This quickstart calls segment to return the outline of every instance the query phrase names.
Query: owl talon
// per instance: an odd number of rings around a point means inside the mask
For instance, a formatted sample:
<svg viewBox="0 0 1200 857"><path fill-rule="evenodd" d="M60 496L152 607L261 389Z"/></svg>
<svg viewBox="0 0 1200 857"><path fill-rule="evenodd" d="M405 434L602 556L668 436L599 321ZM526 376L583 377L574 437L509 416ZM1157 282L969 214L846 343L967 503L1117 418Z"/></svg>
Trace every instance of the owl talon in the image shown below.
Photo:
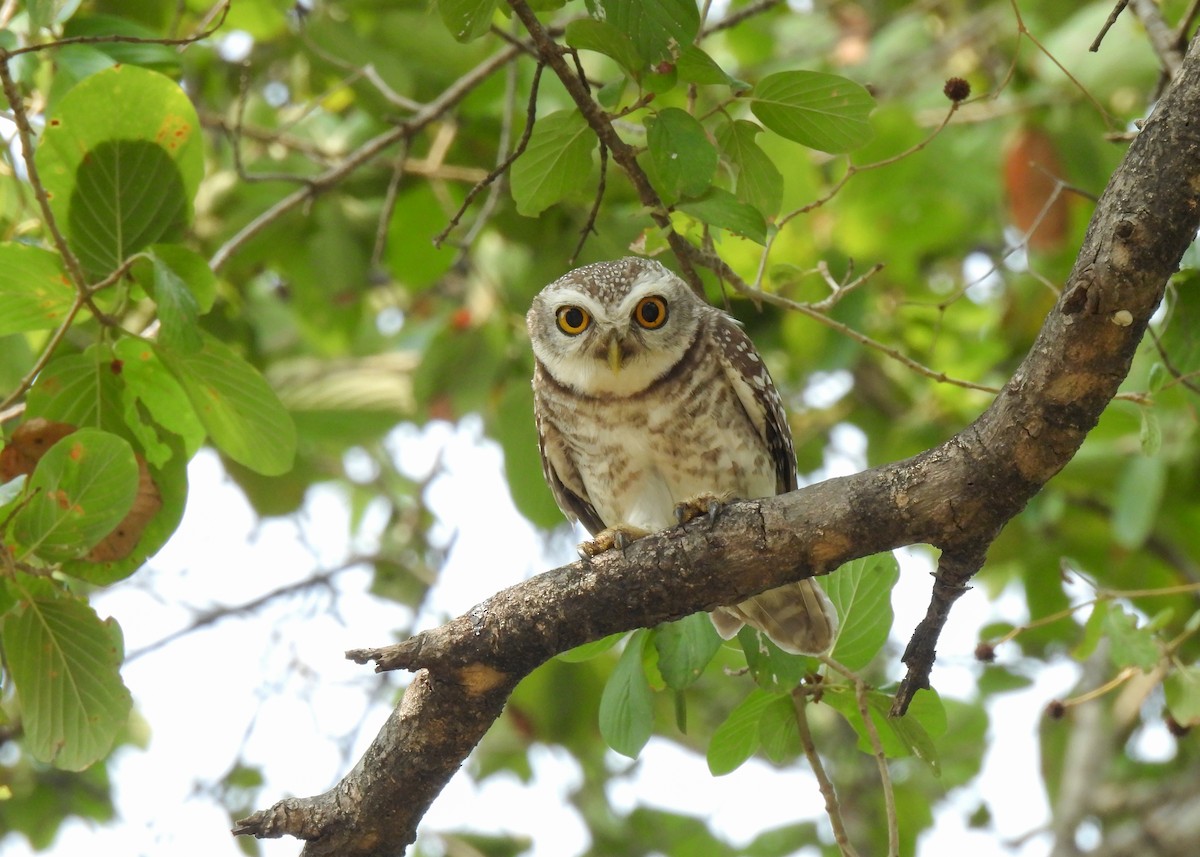
<svg viewBox="0 0 1200 857"><path fill-rule="evenodd" d="M649 534L649 531L631 525L621 524L604 530L597 534L594 539L581 543L578 547L579 556L584 559L589 559L614 548L624 551L632 542Z"/></svg>
<svg viewBox="0 0 1200 857"><path fill-rule="evenodd" d="M720 494L704 493L676 505L674 509L674 515L677 522L682 525L704 514L708 519L710 527L714 525L721 508L737 499L731 492L725 492Z"/></svg>

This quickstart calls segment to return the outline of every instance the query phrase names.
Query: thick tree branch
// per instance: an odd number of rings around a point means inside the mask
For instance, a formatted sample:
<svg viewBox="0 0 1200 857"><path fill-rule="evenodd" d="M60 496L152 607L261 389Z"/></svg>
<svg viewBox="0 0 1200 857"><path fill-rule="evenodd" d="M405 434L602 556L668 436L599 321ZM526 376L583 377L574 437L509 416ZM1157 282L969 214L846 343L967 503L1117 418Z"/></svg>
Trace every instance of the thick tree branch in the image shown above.
<svg viewBox="0 0 1200 857"><path fill-rule="evenodd" d="M640 540L627 550L564 566L497 594L460 618L395 646L350 653L356 660L377 659L380 667L420 670L404 698L362 760L335 788L320 796L286 800L239 823L238 832L262 836L294 835L307 840L305 855L399 855L415 839L417 823L432 800L499 714L510 691L524 675L558 652L612 632L650 625L737 600L789 581L830 572L846 560L908 544L930 543L944 550L933 604L905 657L912 673L905 684L913 689L925 682L943 613L978 567L995 534L1069 461L1118 389L1169 278L1200 224L1200 48L1193 44L1179 75L1132 146L1099 202L1072 274L1029 354L984 414L948 441L911 459L801 489L786 496L731 505L711 527L704 519ZM619 166L626 154L609 143Z"/></svg>

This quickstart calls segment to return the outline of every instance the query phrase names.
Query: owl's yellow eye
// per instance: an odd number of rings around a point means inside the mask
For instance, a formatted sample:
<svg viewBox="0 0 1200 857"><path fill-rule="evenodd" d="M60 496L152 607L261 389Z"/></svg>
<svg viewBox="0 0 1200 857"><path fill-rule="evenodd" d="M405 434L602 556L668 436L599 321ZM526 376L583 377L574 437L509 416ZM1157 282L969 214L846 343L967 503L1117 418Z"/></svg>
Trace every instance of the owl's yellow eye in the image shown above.
<svg viewBox="0 0 1200 857"><path fill-rule="evenodd" d="M561 331L568 335L574 336L583 332L590 324L591 318L588 312L577 306L563 306L558 309L556 316L558 326Z"/></svg>
<svg viewBox="0 0 1200 857"><path fill-rule="evenodd" d="M668 317L668 310L666 300L656 295L641 299L634 310L633 317L636 323L645 329L652 330L660 328L666 321Z"/></svg>

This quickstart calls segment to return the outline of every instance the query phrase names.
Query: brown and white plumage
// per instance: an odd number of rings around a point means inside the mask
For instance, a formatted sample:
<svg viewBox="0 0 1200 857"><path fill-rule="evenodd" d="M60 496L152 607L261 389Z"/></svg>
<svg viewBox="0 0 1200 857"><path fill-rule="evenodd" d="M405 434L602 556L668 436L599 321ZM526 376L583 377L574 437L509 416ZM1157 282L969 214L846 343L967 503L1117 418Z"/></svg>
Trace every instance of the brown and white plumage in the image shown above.
<svg viewBox="0 0 1200 857"><path fill-rule="evenodd" d="M538 293L526 318L536 360L534 379L535 410L544 474L561 510L596 536L613 527L652 532L674 525L676 505L704 496L725 495L748 499L776 495L796 488L796 468L792 440L781 399L759 354L735 320L700 299L686 284L659 263L637 257L589 265L568 273ZM836 628L836 614L816 581L801 581L714 611L713 620L722 637L732 637L744 622L763 631L784 650L811 655L829 650Z"/></svg>

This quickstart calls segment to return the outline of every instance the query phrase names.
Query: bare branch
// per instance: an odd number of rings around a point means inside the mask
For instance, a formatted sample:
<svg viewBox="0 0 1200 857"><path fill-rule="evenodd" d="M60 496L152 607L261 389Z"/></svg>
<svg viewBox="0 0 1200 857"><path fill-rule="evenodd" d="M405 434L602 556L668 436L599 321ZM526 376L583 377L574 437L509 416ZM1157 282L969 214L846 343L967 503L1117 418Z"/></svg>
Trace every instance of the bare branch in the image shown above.
<svg viewBox="0 0 1200 857"><path fill-rule="evenodd" d="M446 112L521 51L518 47L508 46L481 63L446 89L433 101L423 107L402 124L369 140L344 161L313 178L309 186L292 192L246 225L220 247L210 260L210 267L217 272L242 245L290 211L331 187L393 145L418 133Z"/></svg>

